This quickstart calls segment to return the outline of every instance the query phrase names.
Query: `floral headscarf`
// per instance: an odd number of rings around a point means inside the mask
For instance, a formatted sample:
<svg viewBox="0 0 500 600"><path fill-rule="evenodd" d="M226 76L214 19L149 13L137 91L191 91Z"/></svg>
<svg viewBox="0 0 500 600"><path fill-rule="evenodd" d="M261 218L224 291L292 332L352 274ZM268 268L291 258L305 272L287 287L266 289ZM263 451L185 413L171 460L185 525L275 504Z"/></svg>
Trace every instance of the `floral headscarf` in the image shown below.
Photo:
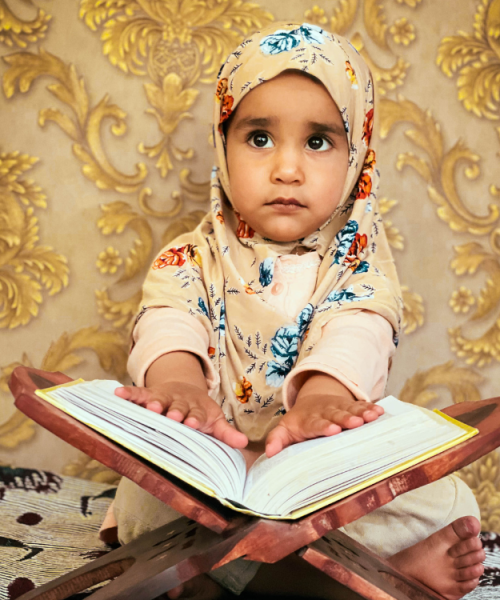
<svg viewBox="0 0 500 600"><path fill-rule="evenodd" d="M217 161L211 179L211 209L195 231L179 237L157 257L144 285L143 308L166 306L186 311L200 321L210 335L208 353L222 379L217 399L229 421L255 441L262 440L283 412L281 390L284 379L294 366L310 353L321 336L321 329L331 318L338 318L354 307L378 313L390 322L397 338L402 305L397 277L379 211L376 196L379 174L375 166L375 153L370 147L374 110L373 84L368 67L351 44L345 39L308 24L275 24L269 29L256 33L241 43L221 67L216 87L213 135ZM313 75L321 81L336 103L342 116L349 145L349 165L341 201L327 222L304 239L288 243L276 243L262 238L247 225L231 207L231 191L226 162L223 124L250 90L288 69L297 69ZM291 253L298 244L319 253L321 260L315 293L293 321L262 299L262 292L272 281L276 257Z"/></svg>

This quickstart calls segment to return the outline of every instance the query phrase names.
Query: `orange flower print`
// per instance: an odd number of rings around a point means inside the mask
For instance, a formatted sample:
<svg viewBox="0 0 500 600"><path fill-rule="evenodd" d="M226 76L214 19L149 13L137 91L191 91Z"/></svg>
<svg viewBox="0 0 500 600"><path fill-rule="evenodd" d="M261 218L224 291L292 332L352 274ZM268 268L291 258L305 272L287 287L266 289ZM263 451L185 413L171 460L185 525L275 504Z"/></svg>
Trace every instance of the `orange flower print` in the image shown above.
<svg viewBox="0 0 500 600"><path fill-rule="evenodd" d="M241 381L235 385L235 393L240 403L244 404L248 402L253 392L253 388L251 383L242 375Z"/></svg>
<svg viewBox="0 0 500 600"><path fill-rule="evenodd" d="M365 199L370 195L372 187L372 180L370 174L366 172L363 172L360 177L358 181L358 191L356 195L356 199Z"/></svg>
<svg viewBox="0 0 500 600"><path fill-rule="evenodd" d="M376 158L375 151L371 149L369 149L367 153L364 161L363 170L364 172L368 171L372 172L374 169L376 162Z"/></svg>
<svg viewBox="0 0 500 600"><path fill-rule="evenodd" d="M219 82L216 89L216 97L218 101L221 101L228 89L228 79L224 78L219 81Z"/></svg>
<svg viewBox="0 0 500 600"><path fill-rule="evenodd" d="M363 126L362 140L365 147L369 146L372 134L373 128L373 124L374 112L372 107L365 116L365 120Z"/></svg>
<svg viewBox="0 0 500 600"><path fill-rule="evenodd" d="M242 238L253 238L255 232L246 222L241 219L239 213L235 212L236 215L239 221L239 224L237 228L236 233L237 237Z"/></svg>
<svg viewBox="0 0 500 600"><path fill-rule="evenodd" d="M208 349L208 356L211 358L215 356L215 348L210 346Z"/></svg>
<svg viewBox="0 0 500 600"><path fill-rule="evenodd" d="M354 71L349 61L345 61L345 69L347 77L350 80L352 89L358 89L358 82Z"/></svg>
<svg viewBox="0 0 500 600"><path fill-rule="evenodd" d="M186 246L174 247L162 253L153 263L153 270L157 269L161 269L167 266L182 266L187 261L193 266L201 266L201 257L196 246L188 243Z"/></svg>
<svg viewBox="0 0 500 600"><path fill-rule="evenodd" d="M354 271L360 266L361 260L359 256L367 246L367 235L365 234L361 235L357 233L345 258L345 262L350 263L348 268Z"/></svg>
<svg viewBox="0 0 500 600"><path fill-rule="evenodd" d="M251 295L256 293L248 284L244 284L244 288L247 294Z"/></svg>
<svg viewBox="0 0 500 600"><path fill-rule="evenodd" d="M223 213L222 211L218 211L216 214L216 218L222 225L224 222L224 218Z"/></svg>
<svg viewBox="0 0 500 600"><path fill-rule="evenodd" d="M155 260L153 265L153 269L161 269L167 266L181 266L185 263L186 259L185 255L183 253L184 247L174 247L164 252Z"/></svg>
<svg viewBox="0 0 500 600"><path fill-rule="evenodd" d="M229 118L232 113L232 107L234 103L234 99L231 95L227 94L222 97L222 104L220 114L219 131L222 135L223 131L222 126L225 121Z"/></svg>

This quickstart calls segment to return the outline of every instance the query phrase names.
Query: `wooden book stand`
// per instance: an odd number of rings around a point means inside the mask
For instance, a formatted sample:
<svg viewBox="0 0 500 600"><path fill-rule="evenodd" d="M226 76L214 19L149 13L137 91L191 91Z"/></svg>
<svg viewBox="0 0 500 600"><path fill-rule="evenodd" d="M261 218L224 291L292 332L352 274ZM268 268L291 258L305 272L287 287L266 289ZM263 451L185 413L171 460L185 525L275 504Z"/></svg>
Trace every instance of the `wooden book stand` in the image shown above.
<svg viewBox="0 0 500 600"><path fill-rule="evenodd" d="M296 521L276 521L259 518L250 518L225 508L217 502L135 455L36 396L34 390L69 382L70 378L61 373L51 373L25 367L17 367L11 376L10 385L17 408L46 429L137 484L185 516L148 534L22 596L22 600L63 600L96 584L112 579L110 583L91 595L92 600L150 600L199 574L205 573L239 558L272 564L295 552L302 558L363 598L370 600L443 600L436 593L392 568L388 563L336 529L357 519L392 500L399 495L437 480L469 464L500 445L500 398L453 405L443 411L449 415L479 429L479 435L432 458ZM320 539L331 531L327 539Z"/></svg>

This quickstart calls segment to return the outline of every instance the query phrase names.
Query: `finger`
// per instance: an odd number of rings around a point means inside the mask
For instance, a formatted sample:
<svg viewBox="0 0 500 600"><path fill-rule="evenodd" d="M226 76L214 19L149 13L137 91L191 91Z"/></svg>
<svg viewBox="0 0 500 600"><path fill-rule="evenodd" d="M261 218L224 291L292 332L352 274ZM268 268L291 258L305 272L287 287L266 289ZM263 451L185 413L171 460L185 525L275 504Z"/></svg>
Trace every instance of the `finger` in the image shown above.
<svg viewBox="0 0 500 600"><path fill-rule="evenodd" d="M147 402L145 405L146 408L151 411L159 414L163 414L164 410L164 406L157 400L152 400L154 401Z"/></svg>
<svg viewBox="0 0 500 600"><path fill-rule="evenodd" d="M153 400L153 395L149 389L144 387L128 386L123 386L115 389L115 395L122 398L140 405L145 406L147 402Z"/></svg>
<svg viewBox="0 0 500 600"><path fill-rule="evenodd" d="M183 399L176 399L170 403L166 412L167 417L178 422L183 422L189 412L190 407L187 401Z"/></svg>
<svg viewBox="0 0 500 600"><path fill-rule="evenodd" d="M342 431L342 427L338 424L333 422L329 419L323 418L323 416L312 416L305 419L303 423L299 428L297 432L299 439L294 440L299 442L308 439L331 436L339 433Z"/></svg>
<svg viewBox="0 0 500 600"><path fill-rule="evenodd" d="M189 411L184 420L184 424L194 429L198 429L203 430L207 423L207 414L206 410L202 408L202 406L195 404L190 407Z"/></svg>
<svg viewBox="0 0 500 600"><path fill-rule="evenodd" d="M290 445L294 442L294 438L288 429L284 426L280 424L275 427L269 434L266 441L266 454L268 459L277 454L283 449Z"/></svg>
<svg viewBox="0 0 500 600"><path fill-rule="evenodd" d="M344 404L337 407L350 413L355 416L361 417L365 422L376 420L383 412L383 408L381 407L376 408L376 405L362 400L354 401L348 401ZM379 413L381 409L382 413Z"/></svg>
<svg viewBox="0 0 500 600"><path fill-rule="evenodd" d="M345 429L352 429L360 426L364 424L364 420L363 417L354 415L350 412L337 408L330 407L332 408L326 408L322 412L322 417L328 421L337 425Z"/></svg>
<svg viewBox="0 0 500 600"><path fill-rule="evenodd" d="M238 431L228 423L222 414L221 417L215 421L211 432L214 437L234 448L245 448L248 443L248 439L246 435Z"/></svg>

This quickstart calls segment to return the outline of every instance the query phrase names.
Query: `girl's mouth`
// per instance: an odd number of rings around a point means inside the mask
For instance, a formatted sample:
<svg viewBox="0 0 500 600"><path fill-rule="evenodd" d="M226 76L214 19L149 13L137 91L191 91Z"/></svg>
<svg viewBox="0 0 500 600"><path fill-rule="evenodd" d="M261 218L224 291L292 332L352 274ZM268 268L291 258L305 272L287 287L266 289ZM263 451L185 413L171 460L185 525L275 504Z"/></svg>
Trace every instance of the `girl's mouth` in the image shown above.
<svg viewBox="0 0 500 600"><path fill-rule="evenodd" d="M268 204L271 205L278 207L284 207L295 208L293 207L299 208L304 206L299 202L299 201L294 198L278 198L268 203Z"/></svg>

